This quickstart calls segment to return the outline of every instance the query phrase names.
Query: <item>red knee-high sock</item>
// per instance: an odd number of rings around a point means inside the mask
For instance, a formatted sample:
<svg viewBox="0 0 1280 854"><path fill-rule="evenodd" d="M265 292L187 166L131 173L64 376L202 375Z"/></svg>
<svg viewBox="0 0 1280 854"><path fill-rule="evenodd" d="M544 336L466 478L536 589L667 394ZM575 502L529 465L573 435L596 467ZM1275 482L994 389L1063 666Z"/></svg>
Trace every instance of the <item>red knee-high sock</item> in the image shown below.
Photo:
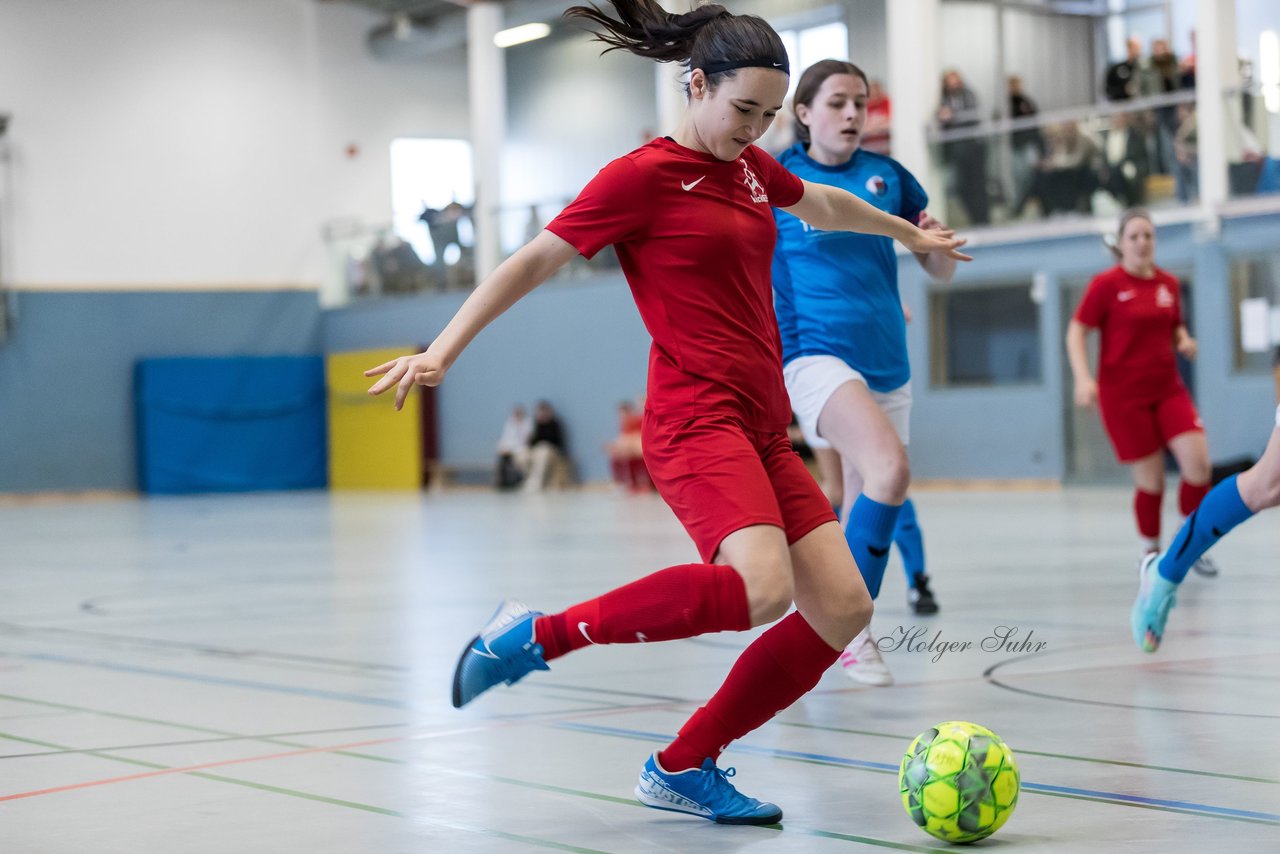
<svg viewBox="0 0 1280 854"><path fill-rule="evenodd" d="M1210 483L1196 485L1190 484L1185 479L1180 482L1179 499L1179 507L1183 516L1188 516L1196 510L1210 489Z"/></svg>
<svg viewBox="0 0 1280 854"><path fill-rule="evenodd" d="M627 485L628 481L628 471L626 461L621 458L613 457L610 462L613 478L620 485Z"/></svg>
<svg viewBox="0 0 1280 854"><path fill-rule="evenodd" d="M543 658L548 661L590 644L653 642L684 638L711 632L745 630L751 626L745 583L735 569L727 565L691 564L664 569L591 600L570 607L561 613L536 618L535 637L543 647Z"/></svg>
<svg viewBox="0 0 1280 854"><path fill-rule="evenodd" d="M638 457L630 459L629 464L630 485L635 489L647 489L651 488L651 483L647 472L647 468L642 458Z"/></svg>
<svg viewBox="0 0 1280 854"><path fill-rule="evenodd" d="M1135 492L1134 505L1134 511L1140 536L1152 540L1159 540L1161 527L1161 509L1163 494L1158 492L1148 492L1138 488Z"/></svg>
<svg viewBox="0 0 1280 854"><path fill-rule="evenodd" d="M823 674L836 660L840 652L829 646L798 612L794 612L763 634L742 653L719 690L681 729L675 741L659 755L658 760L665 771L674 772L699 767L705 758L716 759L729 743L764 724L815 686Z"/></svg>

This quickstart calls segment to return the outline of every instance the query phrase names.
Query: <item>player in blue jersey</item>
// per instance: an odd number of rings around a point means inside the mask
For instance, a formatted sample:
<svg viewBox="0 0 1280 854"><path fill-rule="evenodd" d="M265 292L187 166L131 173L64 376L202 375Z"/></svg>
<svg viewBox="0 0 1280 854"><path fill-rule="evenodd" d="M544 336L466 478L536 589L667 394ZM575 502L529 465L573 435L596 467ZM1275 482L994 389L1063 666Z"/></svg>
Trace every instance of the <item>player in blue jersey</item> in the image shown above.
<svg viewBox="0 0 1280 854"><path fill-rule="evenodd" d="M1135 643L1146 652L1155 652L1161 643L1170 609L1174 606L1177 588L1198 559L1213 545L1235 527L1262 510L1280 505L1280 406L1276 411L1276 425L1261 459L1247 471L1226 479L1211 489L1199 505L1186 519L1166 551L1147 555L1140 566L1140 582L1138 596L1131 610L1131 627Z"/></svg>
<svg viewBox="0 0 1280 854"><path fill-rule="evenodd" d="M779 233L773 268L776 312L782 336L785 381L800 426L811 446L831 446L840 456L843 479L841 516L847 540L872 598L877 597L891 545L897 538L909 579L908 598L916 614L935 613L938 608L924 571L922 542L913 506L907 498L910 473L906 450L912 398L903 306L898 293L897 262L891 241L876 237L818 230L785 212L775 211ZM798 142L779 156L780 163L800 178L844 188L876 207L930 230L949 231L926 213L927 195L916 179L897 160L861 149L869 87L867 77L855 64L826 59L808 68L800 78L793 104ZM894 681L868 629L864 629L839 658L848 676L862 684L887 685ZM956 263L937 253L916 256L935 280L950 281Z"/></svg>

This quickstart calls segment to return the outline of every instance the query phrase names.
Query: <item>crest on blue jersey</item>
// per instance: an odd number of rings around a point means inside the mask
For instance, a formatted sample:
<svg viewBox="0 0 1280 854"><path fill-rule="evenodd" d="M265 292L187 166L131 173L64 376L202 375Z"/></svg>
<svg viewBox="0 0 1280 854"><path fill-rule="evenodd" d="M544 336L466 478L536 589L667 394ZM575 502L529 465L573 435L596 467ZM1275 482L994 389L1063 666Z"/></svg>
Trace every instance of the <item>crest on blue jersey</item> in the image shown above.
<svg viewBox="0 0 1280 854"><path fill-rule="evenodd" d="M882 177L878 176L869 177L865 185L867 190L877 196L882 197L886 195L888 190L887 184Z"/></svg>

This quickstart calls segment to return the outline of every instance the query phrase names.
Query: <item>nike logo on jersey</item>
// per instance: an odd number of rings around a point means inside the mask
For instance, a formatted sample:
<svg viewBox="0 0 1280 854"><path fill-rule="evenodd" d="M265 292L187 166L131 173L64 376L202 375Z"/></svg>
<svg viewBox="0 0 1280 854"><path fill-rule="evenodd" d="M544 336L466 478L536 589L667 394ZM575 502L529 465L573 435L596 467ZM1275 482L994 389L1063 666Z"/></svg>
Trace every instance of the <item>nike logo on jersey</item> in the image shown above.
<svg viewBox="0 0 1280 854"><path fill-rule="evenodd" d="M682 189L686 191L690 191L691 190L704 180L706 176L705 175L690 183L681 182Z"/></svg>
<svg viewBox="0 0 1280 854"><path fill-rule="evenodd" d="M593 645L596 643L589 635L587 631L588 623L584 621L580 621L577 625L580 632L587 641Z"/></svg>
<svg viewBox="0 0 1280 854"><path fill-rule="evenodd" d="M1121 291L1117 293L1117 299L1121 302L1126 302L1132 299L1136 296L1136 292L1132 290L1127 291Z"/></svg>

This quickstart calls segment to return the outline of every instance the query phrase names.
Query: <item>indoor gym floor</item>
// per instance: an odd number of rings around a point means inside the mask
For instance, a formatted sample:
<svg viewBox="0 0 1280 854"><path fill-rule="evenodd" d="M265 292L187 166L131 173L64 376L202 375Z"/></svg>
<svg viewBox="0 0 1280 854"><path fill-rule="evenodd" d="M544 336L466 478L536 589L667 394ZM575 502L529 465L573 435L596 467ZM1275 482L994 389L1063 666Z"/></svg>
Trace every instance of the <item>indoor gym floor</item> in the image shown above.
<svg viewBox="0 0 1280 854"><path fill-rule="evenodd" d="M285 494L179 498L10 501L0 507L0 852L196 852L723 851L957 850L911 825L899 801L895 770L912 736L941 720L973 720L996 730L1016 752L1024 781L1019 806L1005 827L978 848L1011 852L1280 851L1280 517L1262 514L1216 548L1221 578L1187 580L1161 652L1144 656L1126 629L1137 553L1125 488L1072 489L1042 492L922 491L915 495L942 613L927 619L909 615L899 563L891 562L873 626L881 636L919 629L971 647L942 653L900 649L885 656L899 683L888 689L859 688L833 669L812 693L724 754L742 790L784 808L782 828L727 827L639 806L630 796L641 764L715 688L753 633L581 651L512 688L499 687L460 712L449 707L449 675L464 643L508 595L543 610L556 610L664 566L696 560L690 541L659 498L590 490L531 497L472 491L438 494ZM982 650L1001 625L1042 648Z"/></svg>

